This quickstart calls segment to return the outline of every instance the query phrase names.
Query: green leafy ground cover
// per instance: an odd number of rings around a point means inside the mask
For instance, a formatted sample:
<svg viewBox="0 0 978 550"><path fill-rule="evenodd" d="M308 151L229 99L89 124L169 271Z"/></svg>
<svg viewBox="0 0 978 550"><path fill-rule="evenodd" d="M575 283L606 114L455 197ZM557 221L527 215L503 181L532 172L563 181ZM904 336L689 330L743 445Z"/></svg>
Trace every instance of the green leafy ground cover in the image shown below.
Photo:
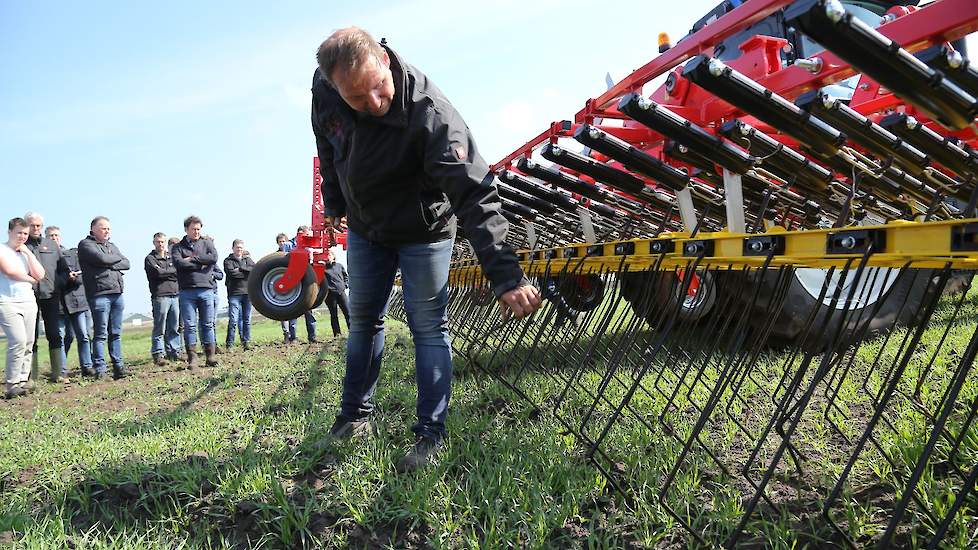
<svg viewBox="0 0 978 550"><path fill-rule="evenodd" d="M0 404L0 545L28 548L291 548L303 547L402 548L552 548L687 547L691 542L655 500L661 473L677 449L672 440L624 423L608 437L608 452L623 458L633 498L621 499L583 454L572 436L549 414L536 415L503 388L463 364L457 369L447 444L435 466L415 474L396 475L392 466L413 441L409 429L414 417L413 351L406 326L391 321L386 363L377 397L379 433L371 439L361 439L321 449L316 444L331 425L342 377L343 338L312 345L281 346L278 323L263 321L255 327L256 350L221 355L222 366L195 374L151 365L148 331L127 332L123 346L134 375L122 382L76 382L66 387L46 383L32 396ZM704 456L684 470L672 499L699 514L702 528L721 534L737 522L742 506L731 484L713 477ZM827 546L826 527L813 519L808 526L759 520L750 526L751 547ZM917 415L896 413L890 445L903 459L896 467L909 469L928 431ZM847 494L844 519L856 536L877 536L885 524L876 508L887 504ZM978 308L973 298L953 328L943 364L951 365L976 328ZM931 470L919 493L936 507L946 507L952 497L953 479ZM948 539L948 547L966 548L975 543L975 509L967 506ZM868 452L857 473L867 486L879 486L891 467ZM543 400L560 387L552 377L530 374L525 387ZM913 531L900 540L912 546L933 527L915 516ZM813 425L806 440L812 450L831 441ZM810 464L817 477L831 480L839 464ZM856 406L859 390L846 387L840 394ZM939 318L928 335L935 339L944 326ZM978 393L972 383L966 390L966 403ZM949 374L941 369L931 375L940 382ZM869 346L860 361L871 361L874 350ZM965 438L978 449L978 433Z"/></svg>

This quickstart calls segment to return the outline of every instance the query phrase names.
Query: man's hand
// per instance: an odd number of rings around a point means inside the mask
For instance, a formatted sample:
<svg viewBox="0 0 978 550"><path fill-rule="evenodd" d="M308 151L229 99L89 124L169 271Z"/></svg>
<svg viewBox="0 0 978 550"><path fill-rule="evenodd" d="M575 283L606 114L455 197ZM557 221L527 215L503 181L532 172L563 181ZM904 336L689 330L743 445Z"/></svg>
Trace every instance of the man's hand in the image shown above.
<svg viewBox="0 0 978 550"><path fill-rule="evenodd" d="M333 216L327 216L326 219L331 226L332 226L334 230L339 231L340 227L341 217Z"/></svg>
<svg viewBox="0 0 978 550"><path fill-rule="evenodd" d="M504 319L508 319L511 315L518 319L531 315L535 311L541 306L541 296L539 291L534 285L525 285L506 292L499 298L501 313Z"/></svg>

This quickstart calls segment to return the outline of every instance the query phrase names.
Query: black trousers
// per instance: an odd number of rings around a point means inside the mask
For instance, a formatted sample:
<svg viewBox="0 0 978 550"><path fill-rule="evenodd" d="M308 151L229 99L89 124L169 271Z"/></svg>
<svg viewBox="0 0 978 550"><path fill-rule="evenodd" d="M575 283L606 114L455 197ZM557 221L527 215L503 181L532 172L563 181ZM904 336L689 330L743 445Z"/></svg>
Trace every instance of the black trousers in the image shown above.
<svg viewBox="0 0 978 550"><path fill-rule="evenodd" d="M37 300L38 308L38 319L37 326L39 330L42 320L44 325L45 335L49 349L61 349L63 344L59 325L60 313L60 296L50 298ZM38 339L35 338L33 349L34 354L37 351Z"/></svg>
<svg viewBox="0 0 978 550"><path fill-rule="evenodd" d="M342 312L348 329L350 325L349 318L349 309L346 291L336 292L330 291L325 298L325 303L330 314L330 318L333 335L336 336L341 333L337 310L337 305Z"/></svg>

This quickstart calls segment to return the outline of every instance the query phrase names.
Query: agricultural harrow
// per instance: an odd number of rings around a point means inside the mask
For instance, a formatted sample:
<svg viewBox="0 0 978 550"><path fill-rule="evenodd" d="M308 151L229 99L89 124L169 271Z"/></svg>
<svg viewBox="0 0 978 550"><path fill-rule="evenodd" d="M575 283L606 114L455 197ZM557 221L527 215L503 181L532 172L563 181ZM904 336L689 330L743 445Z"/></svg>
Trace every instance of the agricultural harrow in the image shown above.
<svg viewBox="0 0 978 550"><path fill-rule="evenodd" d="M652 502L663 512L665 541L706 546L762 545L766 526L781 525L812 546L975 547L978 500L978 377L974 370L978 333L970 333L976 304L969 287L978 264L978 221L976 217L978 70L969 64L962 38L978 29L978 1L938 0L925 6L873 0L727 0L696 23L690 34L672 46L662 40L660 54L566 120L554 124L492 166L523 269L546 297L545 307L529 320L500 320L492 294L463 238L458 241L451 276L450 319L455 351L466 364L493 377L533 411L552 414L623 502ZM395 291L390 312L405 315Z"/></svg>

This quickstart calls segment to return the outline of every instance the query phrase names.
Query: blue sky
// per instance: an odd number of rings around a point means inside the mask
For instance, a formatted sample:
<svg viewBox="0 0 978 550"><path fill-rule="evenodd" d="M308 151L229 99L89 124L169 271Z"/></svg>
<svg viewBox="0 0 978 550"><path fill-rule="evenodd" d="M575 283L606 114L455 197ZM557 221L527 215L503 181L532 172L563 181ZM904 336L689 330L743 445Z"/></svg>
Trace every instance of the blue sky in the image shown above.
<svg viewBox="0 0 978 550"><path fill-rule="evenodd" d="M310 218L312 156L316 153L309 123L309 90L318 44L333 30L356 23L382 38L436 82L467 120L486 159L492 163L544 129L551 121L569 118L605 88L605 72L618 80L656 55L656 33L667 30L675 40L719 0L604 4L583 1L411 2L108 2L101 0L70 2L0 0L0 179L4 196L0 216L7 219L31 209L44 213L47 223L60 226L67 244L85 237L90 219L99 214L112 218L114 240L135 266L126 278L127 314L151 309L142 264L156 230L182 236L182 219L192 212L204 218L204 231L214 236L222 258L229 253L232 239L243 238L256 258L273 250L276 232L291 233Z"/></svg>
<svg viewBox="0 0 978 550"><path fill-rule="evenodd" d="M0 178L3 182L3 219L34 209L44 214L46 223L60 226L67 244L84 238L91 218L102 213L112 219L114 240L135 266L126 277L127 314L151 309L142 264L156 230L182 236L181 220L192 212L202 217L223 258L229 252L231 240L240 236L257 258L274 249L274 234L309 222L313 138L309 125L309 90L317 45L333 30L353 23L389 40L390 45L430 76L456 105L472 129L485 157L491 163L558 119L567 118L604 89L605 71L619 78L654 56L656 34L663 29L681 35L713 1L689 1L668 12L622 14L636 4L601 7L595 2L328 2L23 2L0 0Z"/></svg>

